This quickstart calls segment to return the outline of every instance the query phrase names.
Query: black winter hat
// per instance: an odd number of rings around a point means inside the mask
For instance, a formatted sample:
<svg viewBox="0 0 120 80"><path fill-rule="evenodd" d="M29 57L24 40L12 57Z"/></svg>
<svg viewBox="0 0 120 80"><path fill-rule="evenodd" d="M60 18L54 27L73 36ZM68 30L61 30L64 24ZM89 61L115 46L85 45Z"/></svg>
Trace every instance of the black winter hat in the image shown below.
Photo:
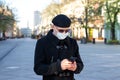
<svg viewBox="0 0 120 80"><path fill-rule="evenodd" d="M52 23L56 26L64 28L69 27L70 27L71 23L71 21L67 16L63 14L58 14L60 15L55 16L52 21Z"/></svg>

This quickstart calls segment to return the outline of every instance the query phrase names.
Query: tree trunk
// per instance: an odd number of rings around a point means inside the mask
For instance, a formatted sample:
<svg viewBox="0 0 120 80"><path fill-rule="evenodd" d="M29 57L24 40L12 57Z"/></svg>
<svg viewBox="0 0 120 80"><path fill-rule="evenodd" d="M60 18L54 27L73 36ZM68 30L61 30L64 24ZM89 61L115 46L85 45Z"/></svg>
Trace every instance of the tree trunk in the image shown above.
<svg viewBox="0 0 120 80"><path fill-rule="evenodd" d="M86 39L88 42L88 34L87 30L88 24L88 8L86 6L85 11L85 15L86 17L85 21L86 19L85 27Z"/></svg>
<svg viewBox="0 0 120 80"><path fill-rule="evenodd" d="M6 39L5 31L3 31L3 39Z"/></svg>
<svg viewBox="0 0 120 80"><path fill-rule="evenodd" d="M112 25L111 30L111 39L114 40L115 40L115 25Z"/></svg>

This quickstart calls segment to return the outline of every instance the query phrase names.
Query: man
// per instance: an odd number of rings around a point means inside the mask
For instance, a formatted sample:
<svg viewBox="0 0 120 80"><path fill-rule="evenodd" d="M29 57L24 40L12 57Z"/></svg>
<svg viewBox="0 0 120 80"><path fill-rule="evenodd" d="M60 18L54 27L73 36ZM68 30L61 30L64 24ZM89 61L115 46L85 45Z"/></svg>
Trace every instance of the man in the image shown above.
<svg viewBox="0 0 120 80"><path fill-rule="evenodd" d="M72 39L73 38L68 37L70 29L71 20L65 15L64 14L60 14L53 18L52 23L53 23L52 28L45 37L42 38L37 41L35 50L34 65L34 70L36 74L41 75L43 76L43 80L74 80L74 73L80 73L82 71L83 67L83 63L80 57L79 52L78 46L76 40Z"/></svg>

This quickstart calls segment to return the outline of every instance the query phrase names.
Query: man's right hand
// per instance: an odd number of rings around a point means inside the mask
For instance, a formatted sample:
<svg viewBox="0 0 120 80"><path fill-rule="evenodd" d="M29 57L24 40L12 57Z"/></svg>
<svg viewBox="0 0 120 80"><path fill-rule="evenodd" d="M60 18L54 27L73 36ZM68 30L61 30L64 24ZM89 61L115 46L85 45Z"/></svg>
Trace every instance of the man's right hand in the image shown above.
<svg viewBox="0 0 120 80"><path fill-rule="evenodd" d="M72 63L72 62L67 59L63 59L61 62L61 66L62 70L65 70L70 68Z"/></svg>

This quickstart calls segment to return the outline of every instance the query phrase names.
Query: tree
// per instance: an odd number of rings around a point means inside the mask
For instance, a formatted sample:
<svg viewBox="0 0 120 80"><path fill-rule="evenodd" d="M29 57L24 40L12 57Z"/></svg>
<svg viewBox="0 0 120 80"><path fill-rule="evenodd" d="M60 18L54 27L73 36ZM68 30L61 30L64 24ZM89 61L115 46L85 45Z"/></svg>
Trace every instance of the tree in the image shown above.
<svg viewBox="0 0 120 80"><path fill-rule="evenodd" d="M47 17L54 16L60 13L60 5L57 3L54 2L52 3L45 8L42 13L43 16L47 18Z"/></svg>
<svg viewBox="0 0 120 80"><path fill-rule="evenodd" d="M51 19L58 14L62 13L61 12L61 9L63 6L72 2L76 0L64 0L60 3L57 3L53 0L53 2L44 9L42 13L43 18L47 18L45 19L50 18L51 18Z"/></svg>
<svg viewBox="0 0 120 80"><path fill-rule="evenodd" d="M9 26L12 27L13 27L15 21L16 21L14 17L14 15L11 9L7 6L4 6L6 5L1 2L0 3L0 31L4 32L3 33L3 37L5 37L5 33Z"/></svg>
<svg viewBox="0 0 120 80"><path fill-rule="evenodd" d="M83 22L83 26L85 29L86 36L87 42L89 40L88 37L89 37L88 34L88 26L89 28L88 23L91 21L96 21L94 20L99 19L97 18L101 16L101 11L104 1L105 0L81 0L84 5L84 10L85 8L84 12L85 10L83 17L82 15L83 20L82 18ZM84 23L85 23L85 24L84 25Z"/></svg>
<svg viewBox="0 0 120 80"><path fill-rule="evenodd" d="M106 0L106 5L105 3L106 11L106 15L107 21L106 19L107 26L110 26L111 32L111 40L115 40L116 39L115 32L115 27L118 22L117 17L117 16L120 12L120 4L119 0Z"/></svg>

